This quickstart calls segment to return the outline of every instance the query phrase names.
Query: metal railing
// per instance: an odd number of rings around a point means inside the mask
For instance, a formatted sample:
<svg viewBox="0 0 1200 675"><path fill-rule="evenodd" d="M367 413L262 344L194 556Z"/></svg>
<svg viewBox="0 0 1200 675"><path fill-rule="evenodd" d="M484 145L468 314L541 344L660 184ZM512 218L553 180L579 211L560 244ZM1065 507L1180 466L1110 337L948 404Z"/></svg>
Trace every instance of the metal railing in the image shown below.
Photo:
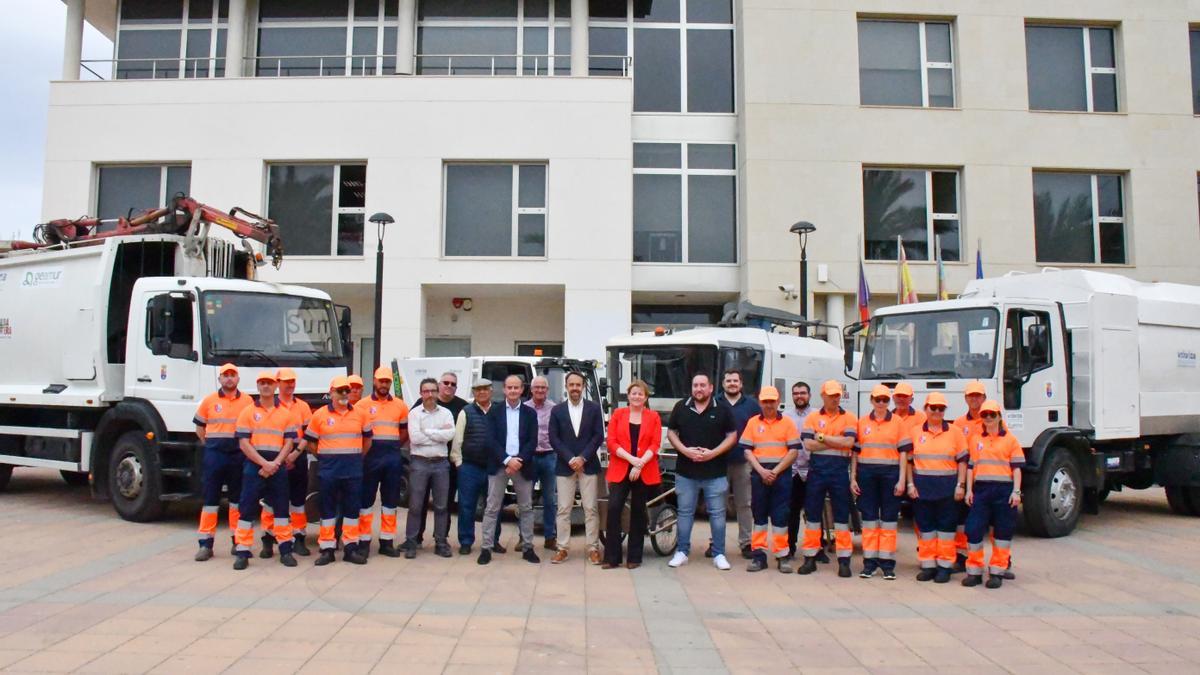
<svg viewBox="0 0 1200 675"><path fill-rule="evenodd" d="M416 54L415 59L415 74L431 75L496 76L539 76L556 75L561 76L570 74L570 55L532 54L512 55L454 54ZM632 56L589 56L589 75L628 77L632 75Z"/></svg>
<svg viewBox="0 0 1200 675"><path fill-rule="evenodd" d="M284 56L264 56L248 57L244 60L253 64L253 77L323 77L388 75L395 74L396 56L362 55L333 55L321 56L299 55L288 55Z"/></svg>
<svg viewBox="0 0 1200 675"><path fill-rule="evenodd" d="M221 57L176 57L174 58L125 58L81 60L81 79L168 79L221 77L224 73L225 59Z"/></svg>

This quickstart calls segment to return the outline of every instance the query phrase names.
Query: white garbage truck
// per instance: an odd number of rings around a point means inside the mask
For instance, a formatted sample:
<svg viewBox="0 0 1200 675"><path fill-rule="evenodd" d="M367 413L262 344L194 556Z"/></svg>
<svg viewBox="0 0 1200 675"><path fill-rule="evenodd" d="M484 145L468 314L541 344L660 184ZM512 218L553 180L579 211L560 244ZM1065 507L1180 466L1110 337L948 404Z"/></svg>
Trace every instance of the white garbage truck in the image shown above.
<svg viewBox="0 0 1200 675"><path fill-rule="evenodd" d="M207 236L207 226L224 218L232 233L264 242L272 237L278 256L278 236L258 236L266 219L256 224L191 202L154 219L114 222L108 230L98 221L58 221L59 228L41 232L39 243L8 242L0 247L0 460L0 490L9 483L14 467L42 467L60 470L69 483L90 483L95 496L110 499L118 513L127 520L144 521L160 517L166 503L198 495L201 452L192 420L200 400L218 387L216 368L229 361L242 368L241 390L253 392L255 370L289 367L297 372L297 395L318 405L333 376L347 373L349 312L339 315L328 294L318 290L251 280L254 258L262 258L244 238L242 248L227 239Z"/></svg>
<svg viewBox="0 0 1200 675"><path fill-rule="evenodd" d="M1111 489L1164 487L1172 510L1182 515L1200 516L1200 287L1166 283L1142 283L1114 274L1080 270L1048 270L1038 274L1015 274L970 282L958 299L893 306L879 310L867 326L859 376L859 410L870 409L866 398L875 384L911 383L920 402L928 392L942 392L950 402L949 416L962 415L966 408L962 393L968 381L979 379L1002 407L1004 422L1026 450L1023 519L1032 534L1053 537L1070 534L1083 511L1095 513ZM846 329L849 335L865 327L860 324Z"/></svg>

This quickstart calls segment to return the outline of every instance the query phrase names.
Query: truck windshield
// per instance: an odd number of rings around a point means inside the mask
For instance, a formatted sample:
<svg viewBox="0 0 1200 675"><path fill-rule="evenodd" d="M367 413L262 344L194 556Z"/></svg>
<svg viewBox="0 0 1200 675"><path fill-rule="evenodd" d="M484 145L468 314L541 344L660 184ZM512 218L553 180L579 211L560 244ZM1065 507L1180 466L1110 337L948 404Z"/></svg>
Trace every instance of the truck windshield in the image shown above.
<svg viewBox="0 0 1200 675"><path fill-rule="evenodd" d="M279 294L227 291L207 291L201 294L201 313L203 329L204 363L214 365L229 362L239 365L306 367L341 365L344 359L332 302L323 299Z"/></svg>
<svg viewBox="0 0 1200 675"><path fill-rule="evenodd" d="M985 378L993 376L999 320L999 311L989 308L966 309L909 313L876 317L870 325L863 354L861 379L902 379L916 377L955 379Z"/></svg>
<svg viewBox="0 0 1200 675"><path fill-rule="evenodd" d="M561 402L568 399L565 387L565 376L572 371L561 367L540 367L536 369L538 374L546 377L549 384L548 398L556 402ZM583 396L584 400L599 402L598 387L595 376L594 371L583 369L579 370L585 379Z"/></svg>
<svg viewBox="0 0 1200 675"><path fill-rule="evenodd" d="M756 396L762 377L763 359L762 350L752 347L715 346L709 345L664 345L649 346L612 347L609 351L609 376L613 382L610 397L613 404L625 402L627 386L635 379L642 379L649 386L651 394L649 404L653 409L669 412L677 401L691 396L691 377L700 372L708 373L713 378L715 394L721 388L720 373L729 368L735 368L742 372L744 393Z"/></svg>

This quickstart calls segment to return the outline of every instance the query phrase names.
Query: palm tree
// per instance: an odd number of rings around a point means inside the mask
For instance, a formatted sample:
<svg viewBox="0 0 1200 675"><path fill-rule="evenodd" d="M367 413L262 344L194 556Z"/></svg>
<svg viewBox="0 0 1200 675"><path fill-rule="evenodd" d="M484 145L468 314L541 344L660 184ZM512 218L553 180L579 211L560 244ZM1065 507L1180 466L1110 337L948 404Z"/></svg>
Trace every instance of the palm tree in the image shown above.
<svg viewBox="0 0 1200 675"><path fill-rule="evenodd" d="M925 198L923 194L919 205L904 205L905 196L917 186L916 177L922 173L897 170L867 170L863 172L864 194L864 218L866 237L866 258L877 260L894 260L898 258L896 236L904 237L905 251L909 258L928 259Z"/></svg>

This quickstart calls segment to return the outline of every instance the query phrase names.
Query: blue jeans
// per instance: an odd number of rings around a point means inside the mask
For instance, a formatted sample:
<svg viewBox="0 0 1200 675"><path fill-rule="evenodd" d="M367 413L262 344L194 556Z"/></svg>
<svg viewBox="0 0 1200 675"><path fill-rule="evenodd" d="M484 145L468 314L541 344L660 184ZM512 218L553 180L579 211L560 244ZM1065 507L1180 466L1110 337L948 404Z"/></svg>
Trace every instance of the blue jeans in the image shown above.
<svg viewBox="0 0 1200 675"><path fill-rule="evenodd" d="M555 539L557 535L556 526L557 497L556 490L556 472L558 456L555 451L534 454L534 469L536 480L540 484L543 515L543 534L545 539Z"/></svg>
<svg viewBox="0 0 1200 675"><path fill-rule="evenodd" d="M475 520L478 504L481 496L486 495L488 478L487 470L483 467L464 462L457 469L458 511L458 542L460 546L472 546L475 542Z"/></svg>
<svg viewBox="0 0 1200 675"><path fill-rule="evenodd" d="M694 522L697 500L700 492L703 491L712 535L712 545L714 556L725 554L726 502L729 490L728 478L724 476L710 479L696 480L677 475L675 484L678 507L678 516L679 538L677 550L686 555L690 553L691 545L691 534Z"/></svg>

